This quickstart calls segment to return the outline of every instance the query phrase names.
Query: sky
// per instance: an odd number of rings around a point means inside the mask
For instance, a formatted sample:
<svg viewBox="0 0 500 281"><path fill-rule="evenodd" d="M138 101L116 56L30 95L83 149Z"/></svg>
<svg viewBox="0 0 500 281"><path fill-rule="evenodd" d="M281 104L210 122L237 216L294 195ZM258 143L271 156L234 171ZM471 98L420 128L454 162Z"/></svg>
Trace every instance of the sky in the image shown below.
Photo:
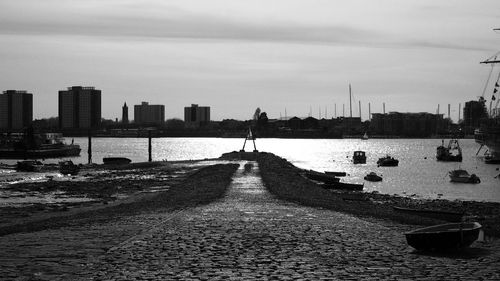
<svg viewBox="0 0 500 281"><path fill-rule="evenodd" d="M121 119L121 107L126 102L129 107L129 116L133 116L133 106L142 102L165 105L166 118L183 118L184 107L193 104L211 107L211 120L250 119L258 106L269 118L313 116L317 118L349 116L349 83L352 88L352 116L359 116L359 102L363 121L368 118L368 103L373 114L382 112L384 103L387 111L436 113L438 108L447 118L447 106L451 103L451 119L458 119L459 104L482 96L491 67L478 63L500 52L500 34L494 32L492 28L500 28L500 1L492 0L263 0L0 0L0 90L25 90L33 94L35 119L57 116L58 91L73 86L93 86L102 91L102 116L107 119ZM485 91L485 98L491 98L492 88ZM498 71L496 66L491 79L496 80Z"/></svg>

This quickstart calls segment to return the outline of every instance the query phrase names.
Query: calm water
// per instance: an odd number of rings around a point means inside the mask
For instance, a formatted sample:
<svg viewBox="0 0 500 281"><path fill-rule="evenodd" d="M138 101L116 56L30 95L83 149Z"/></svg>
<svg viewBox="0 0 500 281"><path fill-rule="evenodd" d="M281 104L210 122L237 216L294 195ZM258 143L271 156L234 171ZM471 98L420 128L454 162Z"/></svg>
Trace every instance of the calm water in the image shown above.
<svg viewBox="0 0 500 281"><path fill-rule="evenodd" d="M365 141L353 139L258 139L256 142L258 151L270 152L285 158L298 167L323 171L345 171L350 175L342 180L348 182L365 183L365 192L377 191L388 194L396 194L421 198L437 198L500 202L500 179L495 179L500 165L485 165L481 156L475 156L479 146L472 140L459 140L465 157L462 163L448 163L435 161L435 150L442 140L432 139L372 139ZM153 152L153 160L193 160L218 157L223 153L242 149L243 139L221 138L158 138L152 140ZM148 140L135 138L93 138L93 163L102 163L102 158L109 156L121 156L130 158L135 162L148 161ZM481 184L464 184L450 183L447 174L449 170L461 168L480 176ZM378 158L389 154L400 160L399 167L377 167L376 162ZM75 143L81 144L82 150L81 156L71 159L77 163L87 163L87 138L74 138ZM362 150L367 152L367 164L354 166L351 162L352 151ZM372 171L383 175L384 181L376 183L364 182L363 177ZM247 142L246 151L254 150L252 143ZM0 160L6 164L9 160Z"/></svg>

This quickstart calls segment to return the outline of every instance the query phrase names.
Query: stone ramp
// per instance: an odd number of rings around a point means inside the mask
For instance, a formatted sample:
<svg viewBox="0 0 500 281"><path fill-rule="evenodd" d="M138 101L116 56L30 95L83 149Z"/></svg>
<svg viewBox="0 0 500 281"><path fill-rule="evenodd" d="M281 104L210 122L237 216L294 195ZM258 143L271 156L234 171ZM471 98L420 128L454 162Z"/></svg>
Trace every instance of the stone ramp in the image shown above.
<svg viewBox="0 0 500 281"><path fill-rule="evenodd" d="M326 279L349 280L383 280L420 279L425 280L498 279L499 273L493 264L484 262L498 260L500 253L473 251L465 256L454 257L444 256L440 257L415 254L405 241L402 232L408 228L396 225L391 227L366 221L347 215L330 211L299 206L274 199L265 189L259 175L257 164L252 161L253 169L246 171L242 162L240 168L235 175L230 190L224 199L209 205L181 212L161 225L131 239L105 254L85 272L82 280L250 280L315 280Z"/></svg>
<svg viewBox="0 0 500 281"><path fill-rule="evenodd" d="M210 204L174 213L170 212L137 215L106 223L11 235L0 237L0 280L278 280L500 280L498 265L500 258L500 248L497 241L476 245L466 252L455 255L424 255L415 253L405 242L403 232L410 228L398 224L369 222L352 216L327 210L306 207L278 200L266 191L260 178L257 163L250 161L241 161L240 166L225 197ZM17 277L23 268L30 269L21 273L27 278ZM247 170L243 166L250 162L253 167Z"/></svg>

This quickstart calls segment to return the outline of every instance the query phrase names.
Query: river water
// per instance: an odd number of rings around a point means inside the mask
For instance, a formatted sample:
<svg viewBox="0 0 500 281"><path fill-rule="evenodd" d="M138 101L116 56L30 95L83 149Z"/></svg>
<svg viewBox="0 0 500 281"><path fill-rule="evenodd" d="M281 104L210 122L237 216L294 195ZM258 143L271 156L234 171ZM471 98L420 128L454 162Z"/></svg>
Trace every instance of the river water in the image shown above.
<svg viewBox="0 0 500 281"><path fill-rule="evenodd" d="M500 202L500 179L494 177L500 174L499 165L486 165L481 155L475 156L479 146L471 139L459 140L463 153L463 163L435 161L436 147L442 143L440 139L371 139L367 140L349 139L256 139L257 150L273 153L285 158L298 167L320 171L345 171L349 175L341 180L346 182L365 183L364 192L378 192L386 194L395 194L419 198L484 201ZM154 161L165 160L194 160L218 157L227 152L240 150L243 145L243 139L225 138L153 138L152 143L152 157ZM92 138L93 163L102 163L102 157L119 156L130 158L134 163L148 161L148 140L144 138ZM476 174L482 181L478 184L467 184L451 183L447 175L448 171L459 168L465 169L470 173ZM74 142L82 146L81 157L70 158L76 163L87 163L88 142L86 138L74 138ZM377 159L387 154L400 160L398 167L377 167L376 163ZM354 150L366 150L367 164L355 165L350 161ZM383 181L376 183L363 181L363 176L372 171L383 175ZM253 151L253 145L251 141L247 141L245 151ZM4 163L16 163L11 160L0 160ZM52 159L45 162L56 162L60 160ZM7 172L0 170L0 177Z"/></svg>

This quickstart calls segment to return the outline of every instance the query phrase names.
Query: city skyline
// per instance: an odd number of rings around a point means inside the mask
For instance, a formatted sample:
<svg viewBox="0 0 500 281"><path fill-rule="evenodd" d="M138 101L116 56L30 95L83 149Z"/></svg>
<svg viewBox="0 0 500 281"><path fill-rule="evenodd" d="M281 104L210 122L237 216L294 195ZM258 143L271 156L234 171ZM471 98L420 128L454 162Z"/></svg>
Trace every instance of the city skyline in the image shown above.
<svg viewBox="0 0 500 281"><path fill-rule="evenodd" d="M368 102L372 113L382 113L382 103L386 103L386 111L436 113L439 104L441 113L447 116L447 105L452 104L451 117L456 122L458 118L458 106L481 95L491 68L478 63L496 53L500 44L500 36L491 30L499 27L495 12L500 5L497 1L309 1L294 0L272 1L140 1L69 1L54 0L41 2L32 0L15 1L5 0L0 5L0 56L4 65L0 68L0 89L25 90L33 94L33 119L57 117L57 93L62 88L74 85L91 85L102 90L102 118L120 120L122 103L137 104L144 100L165 105L165 119L182 118L185 104L206 104L212 108L211 119L251 119L256 107L260 107L271 119L283 116L319 116L319 111L331 118L337 104L337 116L341 116L343 105L349 117L349 83L353 89L353 116L358 116L358 101L362 102L362 119L368 119ZM491 90L486 89L484 98L491 99Z"/></svg>

